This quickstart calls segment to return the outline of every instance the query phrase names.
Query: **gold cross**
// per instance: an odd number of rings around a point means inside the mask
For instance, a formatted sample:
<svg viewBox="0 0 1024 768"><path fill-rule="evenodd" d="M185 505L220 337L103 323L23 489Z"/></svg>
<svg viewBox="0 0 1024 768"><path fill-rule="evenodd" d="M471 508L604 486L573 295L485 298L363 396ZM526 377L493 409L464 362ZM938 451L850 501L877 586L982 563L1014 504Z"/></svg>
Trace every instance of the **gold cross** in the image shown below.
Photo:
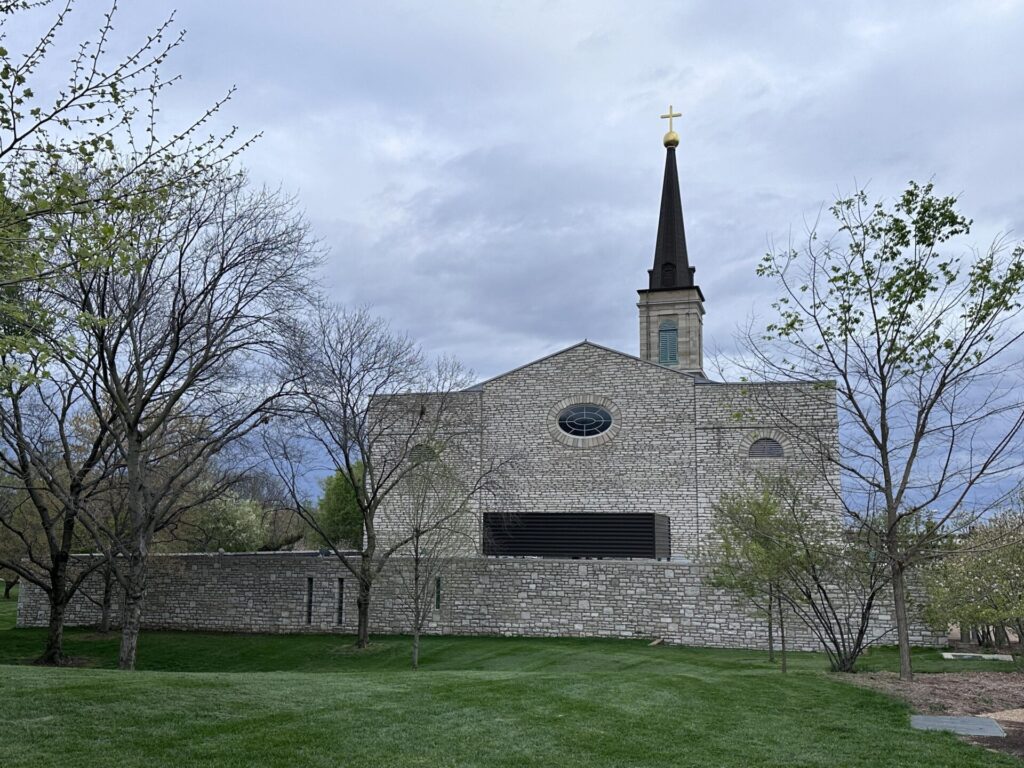
<svg viewBox="0 0 1024 768"><path fill-rule="evenodd" d="M670 105L667 114L660 115L661 119L669 119L669 132L673 132L673 118L677 117L681 117L681 113L674 113L672 105Z"/></svg>

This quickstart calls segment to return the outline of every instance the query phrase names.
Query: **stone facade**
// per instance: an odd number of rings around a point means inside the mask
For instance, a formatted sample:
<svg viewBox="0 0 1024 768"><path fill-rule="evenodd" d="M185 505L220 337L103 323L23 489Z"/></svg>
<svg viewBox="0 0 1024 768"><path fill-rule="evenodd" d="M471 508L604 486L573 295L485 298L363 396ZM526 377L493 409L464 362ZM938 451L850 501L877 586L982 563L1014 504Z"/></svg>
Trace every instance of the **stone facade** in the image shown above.
<svg viewBox="0 0 1024 768"><path fill-rule="evenodd" d="M459 438L465 453L478 452L480 463L511 461L515 469L500 495L487 510L513 514L520 512L638 512L664 514L670 519L673 557L696 562L705 552L711 532L713 509L721 493L744 489L758 472L797 474L811 487L830 489L834 471L819 459L821 451L834 445L838 417L832 387L794 384L717 384L585 342L480 384L471 394L479 413L466 414L466 434ZM613 414L613 428L595 438L572 438L560 433L555 420L562 407L581 402L599 403ZM777 459L750 459L745 452L754 439L771 435L785 445L785 457ZM825 496L824 505L838 513L834 497Z"/></svg>
<svg viewBox="0 0 1024 768"><path fill-rule="evenodd" d="M838 521L837 477L824 455L836 445L836 394L829 385L718 384L585 342L453 395L443 441L459 469L469 474L495 462L512 461L514 466L499 496L488 496L466 514L468 548L448 566L442 577L440 607L434 611L426 631L438 634L663 638L669 643L738 648L763 648L767 629L742 597L710 586L706 564L713 544L715 505L723 493L745 489L759 472L786 473L820 496L822 513ZM258 632L354 632L356 616L356 582L336 559L311 553L160 555L152 557L143 626L156 629ZM481 554L480 513L486 511L659 513L671 521L672 560L578 560L486 557ZM372 630L379 633L409 632L411 615L401 586L408 561L395 557L373 590ZM579 402L599 403L613 415L615 426L596 440L564 439L555 422L562 407ZM18 621L22 627L46 624L46 600L29 584L22 590ZM97 622L99 585L93 581L67 614L71 625ZM381 512L377 529L385 536L405 535L400 488ZM785 454L778 458L750 458L748 448L762 436L778 440ZM793 648L815 650L819 644L806 628L791 619L788 634ZM884 604L877 609L873 638L891 642L893 619ZM912 635L915 644L943 644L946 638L919 626ZM429 396L402 404L406 411L433 407Z"/></svg>
<svg viewBox="0 0 1024 768"><path fill-rule="evenodd" d="M762 648L766 645L766 625L739 596L708 586L705 568L687 563L643 561L545 560L470 557L455 560L442 576L440 608L434 611L426 631L431 634L557 637L663 638L668 643L711 647ZM152 558L142 626L151 629L274 633L353 633L356 627L355 582L334 556L321 557L316 553L262 553L258 554L156 555ZM409 567L397 558L373 591L371 618L373 633L408 633L410 613L399 589L396 569ZM27 584L20 592L18 626L44 626L48 615L44 593ZM99 621L97 603L82 596L75 600L68 611L68 625L90 625ZM819 647L811 634L791 617L786 636L793 649L815 650ZM878 609L873 639L892 643L893 618L883 605ZM917 625L911 640L918 645L944 645L945 637ZM94 599L102 591L96 579L86 586Z"/></svg>

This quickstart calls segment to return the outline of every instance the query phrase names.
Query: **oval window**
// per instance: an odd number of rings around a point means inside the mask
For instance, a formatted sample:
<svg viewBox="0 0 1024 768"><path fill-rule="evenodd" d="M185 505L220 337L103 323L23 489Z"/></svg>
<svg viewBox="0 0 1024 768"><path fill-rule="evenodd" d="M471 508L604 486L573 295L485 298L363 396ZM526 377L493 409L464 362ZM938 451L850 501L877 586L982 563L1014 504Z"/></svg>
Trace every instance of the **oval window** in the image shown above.
<svg viewBox="0 0 1024 768"><path fill-rule="evenodd" d="M566 434L576 437L590 437L598 435L608 430L612 423L612 417L609 411L601 406L589 403L571 405L564 409L559 415L557 420L559 428Z"/></svg>

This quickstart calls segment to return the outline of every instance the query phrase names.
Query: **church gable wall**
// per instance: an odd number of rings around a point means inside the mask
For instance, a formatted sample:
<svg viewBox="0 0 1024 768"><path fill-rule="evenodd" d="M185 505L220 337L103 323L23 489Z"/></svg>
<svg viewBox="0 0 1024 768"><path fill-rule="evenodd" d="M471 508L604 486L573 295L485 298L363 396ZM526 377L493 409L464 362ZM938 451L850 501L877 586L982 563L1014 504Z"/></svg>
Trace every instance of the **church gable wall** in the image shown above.
<svg viewBox="0 0 1024 768"><path fill-rule="evenodd" d="M694 383L689 377L586 343L485 383L482 405L482 444L484 457L516 457L516 468L499 503L503 512L641 512L665 514L671 520L672 554L693 552L698 533L694 476ZM611 440L602 436L574 441L559 435L555 422L559 409L572 402L592 402L606 406L615 418Z"/></svg>

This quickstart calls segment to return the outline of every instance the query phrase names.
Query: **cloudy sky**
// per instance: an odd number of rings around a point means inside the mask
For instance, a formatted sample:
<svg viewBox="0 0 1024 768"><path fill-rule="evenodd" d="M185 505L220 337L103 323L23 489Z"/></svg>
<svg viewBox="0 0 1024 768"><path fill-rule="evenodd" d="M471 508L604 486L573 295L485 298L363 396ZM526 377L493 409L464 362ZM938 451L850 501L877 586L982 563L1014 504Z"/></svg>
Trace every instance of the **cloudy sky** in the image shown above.
<svg viewBox="0 0 1024 768"><path fill-rule="evenodd" d="M670 102L681 112L679 166L691 262L707 300L706 344L728 350L737 321L767 311L772 291L753 272L769 241L800 233L828 198L866 184L873 195L892 196L910 179L933 179L941 192L959 194L980 247L998 232L1024 233L1024 57L1024 5L1020 2L902 3L554 2L421 3L239 0L181 0L174 5L188 40L166 67L183 78L162 105L169 126L192 117L234 84L239 90L220 120L262 136L245 160L258 180L295 192L328 252L321 284L338 302L370 304L433 351L454 353L484 378L585 338L636 354L636 295L652 262L664 155L660 115ZM133 40L155 25L171 5L124 1L117 32L121 41ZM99 4L89 0L76 10L72 36L94 26Z"/></svg>

